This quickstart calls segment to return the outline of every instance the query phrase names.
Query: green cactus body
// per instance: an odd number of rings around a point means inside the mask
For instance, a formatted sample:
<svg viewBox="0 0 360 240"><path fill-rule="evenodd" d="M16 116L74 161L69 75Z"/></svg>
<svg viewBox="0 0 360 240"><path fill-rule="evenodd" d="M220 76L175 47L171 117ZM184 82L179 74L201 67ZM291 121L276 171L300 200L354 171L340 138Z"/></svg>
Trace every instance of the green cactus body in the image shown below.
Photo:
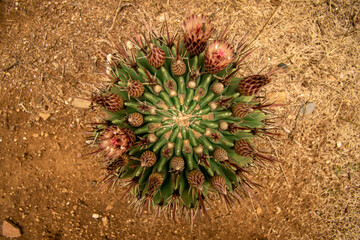
<svg viewBox="0 0 360 240"><path fill-rule="evenodd" d="M121 97L121 102L117 103L117 98L112 95L112 102L106 103L103 96L97 100L110 116L107 125L99 125L95 132L101 136L97 140L108 161L109 176L105 179L121 179L129 185L128 191L136 198L141 209L149 206L165 208L173 215L182 210L188 211L199 208L204 211L209 194L215 193L224 198L230 206L241 201L240 190L246 190L246 183L251 184L244 175L246 166L259 160L274 160L270 157L257 153L250 140L258 135L254 133L256 129L266 129L267 114L249 93L258 91L257 78L253 78L245 84L241 84L242 79L234 77L226 84L222 84L225 78L238 69L237 62L243 55L224 41L216 41L211 46L211 52L203 49L213 29L205 17L192 16L186 19L186 43L183 38L171 46L166 43L167 36L153 37L149 46L141 44L130 65L126 52L121 53L124 60L112 67L111 77L117 80L108 91ZM186 69L177 70L175 75L171 65L183 62ZM196 39L201 46L197 46L197 42L191 42L197 31L205 31L210 30ZM128 161L121 161L120 166L115 164L118 159L125 156ZM168 61L164 59L173 58L173 53L177 54L176 61ZM202 22L201 26L191 23ZM190 45L191 53L185 47Z"/></svg>

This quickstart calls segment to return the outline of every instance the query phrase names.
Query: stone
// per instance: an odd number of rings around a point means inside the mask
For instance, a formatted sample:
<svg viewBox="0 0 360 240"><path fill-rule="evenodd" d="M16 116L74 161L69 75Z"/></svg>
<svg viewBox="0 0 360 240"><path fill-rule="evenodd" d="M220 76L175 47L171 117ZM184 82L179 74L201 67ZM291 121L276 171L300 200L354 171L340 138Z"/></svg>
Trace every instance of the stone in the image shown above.
<svg viewBox="0 0 360 240"><path fill-rule="evenodd" d="M275 214L279 214L281 212L281 208L277 206L275 210Z"/></svg>
<svg viewBox="0 0 360 240"><path fill-rule="evenodd" d="M111 203L107 205L105 210L108 211L112 210L113 208L113 203Z"/></svg>
<svg viewBox="0 0 360 240"><path fill-rule="evenodd" d="M6 237L12 238L16 238L22 236L20 228L13 223L9 221L5 220L3 223L2 228L2 235Z"/></svg>
<svg viewBox="0 0 360 240"><path fill-rule="evenodd" d="M51 114L49 113L40 113L39 115L44 121L48 120L51 116Z"/></svg>
<svg viewBox="0 0 360 240"><path fill-rule="evenodd" d="M101 216L100 215L96 213L95 212L92 216L92 218L97 219Z"/></svg>
<svg viewBox="0 0 360 240"><path fill-rule="evenodd" d="M160 14L157 18L159 22L165 22L165 20L169 19L169 18L168 14L164 13L162 14Z"/></svg>
<svg viewBox="0 0 360 240"><path fill-rule="evenodd" d="M84 109L88 109L90 107L91 103L91 101L79 98L75 98L72 103L72 106L78 108Z"/></svg>
<svg viewBox="0 0 360 240"><path fill-rule="evenodd" d="M127 48L130 49L134 48L133 43L131 41L127 41L126 44Z"/></svg>
<svg viewBox="0 0 360 240"><path fill-rule="evenodd" d="M102 222L105 228L106 227L109 225L109 218L105 216L106 217L102 217Z"/></svg>
<svg viewBox="0 0 360 240"><path fill-rule="evenodd" d="M267 94L267 96L265 96L269 99L268 101L269 103L280 104L286 104L286 99L287 95L286 92L275 92Z"/></svg>
<svg viewBox="0 0 360 240"><path fill-rule="evenodd" d="M313 112L316 106L316 104L312 102L307 102L307 103L302 105L300 108L300 113L306 115L311 115Z"/></svg>

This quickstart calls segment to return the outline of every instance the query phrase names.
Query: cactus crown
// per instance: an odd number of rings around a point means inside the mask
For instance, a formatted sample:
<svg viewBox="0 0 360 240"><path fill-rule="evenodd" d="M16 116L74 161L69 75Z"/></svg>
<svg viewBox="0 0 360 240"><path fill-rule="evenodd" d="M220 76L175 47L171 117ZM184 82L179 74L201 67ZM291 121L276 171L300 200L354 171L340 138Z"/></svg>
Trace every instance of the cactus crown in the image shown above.
<svg viewBox="0 0 360 240"><path fill-rule="evenodd" d="M245 175L245 168L250 164L265 160L274 161L272 157L259 153L253 145L251 140L261 134L266 133L268 115L266 109L270 106L256 101L254 95L271 79L266 75L257 75L240 78L235 76L246 53L243 47L234 48L224 40L217 40L207 43L214 29L207 17L191 15L185 19L183 37L179 36L178 41L169 34L167 25L164 31L159 34L152 34L150 39L145 39L144 35L136 34L131 40L137 47L136 54L127 55L129 51L122 47L117 46L119 61L113 60L110 75L115 80L108 93L93 98L93 102L101 106L110 116L106 124L99 124L96 128L96 142L107 162L108 175L103 182L120 182L136 200L141 214L145 208L166 209L173 217L181 211L199 214L206 211L207 204L210 200L209 195L214 194L223 199L228 208L243 202L242 198L247 194L251 195L250 188L255 185Z"/></svg>

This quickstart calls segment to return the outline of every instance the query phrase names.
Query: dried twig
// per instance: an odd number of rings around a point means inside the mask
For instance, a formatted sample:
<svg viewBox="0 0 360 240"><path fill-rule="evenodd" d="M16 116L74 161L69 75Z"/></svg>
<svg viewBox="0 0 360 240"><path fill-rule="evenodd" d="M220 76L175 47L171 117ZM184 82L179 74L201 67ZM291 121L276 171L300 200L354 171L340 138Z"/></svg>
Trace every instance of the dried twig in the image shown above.
<svg viewBox="0 0 360 240"><path fill-rule="evenodd" d="M12 64L8 67L6 67L3 71L3 72L7 72L16 66L21 62L17 61L16 62Z"/></svg>
<svg viewBox="0 0 360 240"><path fill-rule="evenodd" d="M339 118L339 119L349 123L353 124L357 126L360 126L360 124L354 122L343 118Z"/></svg>
<svg viewBox="0 0 360 240"><path fill-rule="evenodd" d="M258 38L267 26L272 18L275 14L278 9L281 5L282 1L280 2L279 2L277 6L272 13L266 22L263 26L262 28L252 41L245 47L248 48L249 48L254 41L258 39Z"/></svg>
<svg viewBox="0 0 360 240"><path fill-rule="evenodd" d="M117 17L120 12L123 9L128 6L132 6L132 4L130 3L128 3L121 5L122 4L122 0L120 0L118 6L118 7L115 13L115 16L114 16L112 24L107 33L109 33L113 28L115 24Z"/></svg>

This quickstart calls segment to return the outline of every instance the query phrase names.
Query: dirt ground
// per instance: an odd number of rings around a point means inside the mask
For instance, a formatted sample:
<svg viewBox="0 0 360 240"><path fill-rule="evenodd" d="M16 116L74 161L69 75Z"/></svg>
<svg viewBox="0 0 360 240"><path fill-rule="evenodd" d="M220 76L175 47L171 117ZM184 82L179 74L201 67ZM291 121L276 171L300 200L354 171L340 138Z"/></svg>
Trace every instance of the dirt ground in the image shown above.
<svg viewBox="0 0 360 240"><path fill-rule="evenodd" d="M287 104L278 110L283 135L270 143L272 150L282 162L268 169L256 169L256 179L266 187L257 195L263 206L254 205L255 213L240 207L230 215L215 209L211 211L212 219L202 222L201 239L360 239L360 122L359 117L360 72L360 2L356 0L341 1L337 0L259 0L149 1L51 0L0 0L0 82L0 168L0 221L9 220L21 228L22 236L18 239L199 239L198 231L191 232L189 221L172 222L161 216L153 225L151 216L137 217L127 200L119 200L120 191L98 191L101 169L97 160L82 155L87 152L84 134L87 124L97 118L96 110L73 107L75 97L89 97L91 92L101 85L104 78L96 68L103 68L104 59L100 52L110 52L108 41L126 41L132 28L141 30L142 20L151 21L154 26L160 26L166 16L173 31L179 29L185 16L190 12L211 15L219 30L230 22L229 34L239 37L248 32L250 40L262 32L253 44L256 49L248 59L242 74L255 73L281 63L289 65L289 71L277 75L266 90ZM313 113L303 114L304 106L315 106ZM280 6L266 27L261 29L281 1Z"/></svg>

